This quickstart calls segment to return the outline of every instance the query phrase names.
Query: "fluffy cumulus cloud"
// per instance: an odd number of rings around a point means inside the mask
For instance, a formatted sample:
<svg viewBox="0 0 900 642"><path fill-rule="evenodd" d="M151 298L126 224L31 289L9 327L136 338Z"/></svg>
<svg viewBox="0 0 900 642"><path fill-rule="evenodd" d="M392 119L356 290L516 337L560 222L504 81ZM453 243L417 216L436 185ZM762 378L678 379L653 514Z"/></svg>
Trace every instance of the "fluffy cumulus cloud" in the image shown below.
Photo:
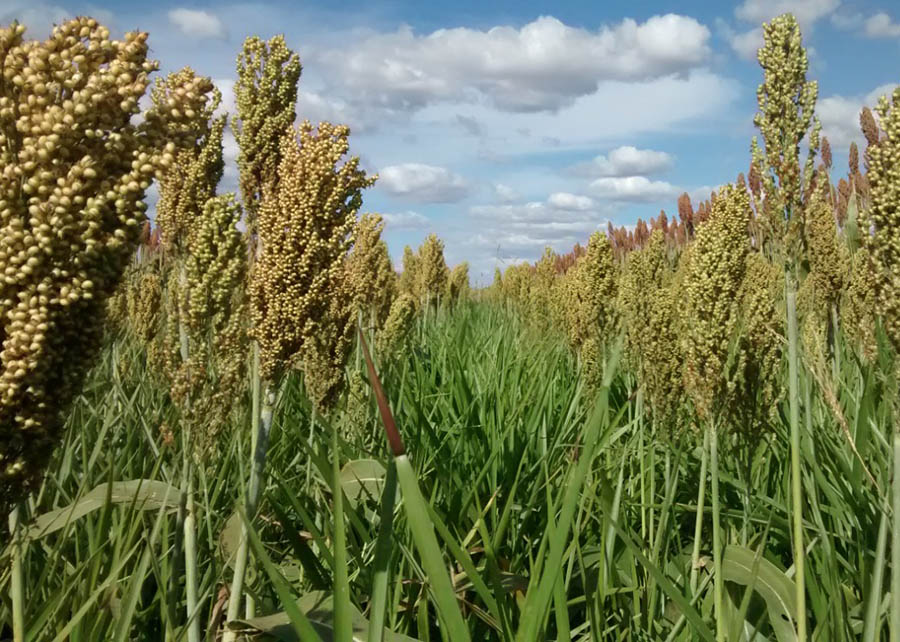
<svg viewBox="0 0 900 642"><path fill-rule="evenodd" d="M492 253L506 260L523 258L534 260L547 245L558 251L567 251L578 242L583 242L595 230L604 229L614 210L613 206L597 204L592 201L590 207L570 207L576 201L583 206L588 202L572 194L555 194L546 200L515 204L472 206L469 211L469 217L477 223L479 231L470 241L476 251Z"/></svg>
<svg viewBox="0 0 900 642"><path fill-rule="evenodd" d="M421 229L429 226L429 220L426 216L414 211L406 211L397 213L385 213L381 214L382 218L385 222L386 228L392 231L400 229Z"/></svg>
<svg viewBox="0 0 900 642"><path fill-rule="evenodd" d="M761 23L784 13L792 13L801 25L810 25L818 20L827 16L840 6L840 0L746 0L735 9L735 15L738 19L751 23Z"/></svg>
<svg viewBox="0 0 900 642"><path fill-rule="evenodd" d="M867 38L900 38L900 24L888 13L881 11L868 16L858 11L848 9L844 11L837 11L831 17L831 22L836 28L848 31L854 31Z"/></svg>
<svg viewBox="0 0 900 642"><path fill-rule="evenodd" d="M574 211L587 211L591 209L595 206L594 200L590 197L563 192L555 192L548 198L547 203L551 206L561 210Z"/></svg>
<svg viewBox="0 0 900 642"><path fill-rule="evenodd" d="M226 34L225 27L219 17L207 11L182 8L176 8L168 12L168 20L184 34L196 38L224 38Z"/></svg>
<svg viewBox="0 0 900 642"><path fill-rule="evenodd" d="M569 171L574 175L592 177L619 177L640 175L644 176L654 174L671 168L675 159L669 154L665 152L647 149L639 149L633 146L622 146L612 150L606 155L598 155L592 161L573 166Z"/></svg>
<svg viewBox="0 0 900 642"><path fill-rule="evenodd" d="M591 182L589 186L590 191L599 198L615 201L648 202L654 202L677 197L682 190L666 181L652 181L643 176L629 176L627 177L607 177L599 178Z"/></svg>
<svg viewBox="0 0 900 642"><path fill-rule="evenodd" d="M864 24L864 32L866 36L874 38L895 38L900 37L900 23L895 22L887 13L881 12L868 18Z"/></svg>
<svg viewBox="0 0 900 642"><path fill-rule="evenodd" d="M405 164L386 166L378 172L380 177L376 187L386 191L393 196L420 203L451 203L460 201L469 194L469 186L463 178L445 168L419 163L405 163Z"/></svg>
<svg viewBox="0 0 900 642"><path fill-rule="evenodd" d="M520 28L498 26L485 31L468 28L441 29L426 35L418 35L407 25L392 33L377 33L361 39L353 48L317 49L308 55L325 73L329 93L350 97L352 101L394 111L412 111L440 101L477 103L485 97L497 108L512 112L553 111L572 103L576 98L592 94L602 80L647 80L704 66L710 56L708 28L693 18L668 13L639 23L631 19L593 31L569 26L554 18L545 15Z"/></svg>
<svg viewBox="0 0 900 642"><path fill-rule="evenodd" d="M763 44L763 34L760 24L784 13L792 13L796 18L805 36L809 35L816 22L830 15L834 18L834 12L841 5L840 0L746 0L735 8L734 14L737 19L754 26L750 30L738 31L723 23L721 29L732 48L744 60L755 60L757 51Z"/></svg>
<svg viewBox="0 0 900 642"><path fill-rule="evenodd" d="M493 186L496 198L501 202L508 203L518 200L520 196L516 190L510 186L502 183L495 183Z"/></svg>
<svg viewBox="0 0 900 642"><path fill-rule="evenodd" d="M849 147L850 143L854 141L861 145L862 137L859 121L859 117L863 106L875 107L881 95L891 95L896 85L886 84L876 88L864 96L852 96L832 95L818 101L816 111L822 125L822 134L827 136L833 147L842 148Z"/></svg>

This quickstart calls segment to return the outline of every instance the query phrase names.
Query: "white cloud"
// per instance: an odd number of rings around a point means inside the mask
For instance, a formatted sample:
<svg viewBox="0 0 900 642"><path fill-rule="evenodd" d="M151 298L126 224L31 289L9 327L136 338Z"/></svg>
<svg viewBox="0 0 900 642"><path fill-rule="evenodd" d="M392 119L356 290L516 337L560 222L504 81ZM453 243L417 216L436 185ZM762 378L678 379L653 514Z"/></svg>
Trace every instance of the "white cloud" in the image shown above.
<svg viewBox="0 0 900 642"><path fill-rule="evenodd" d="M784 13L792 13L797 19L801 26L809 26L816 21L830 14L840 6L840 0L746 0L735 9L735 16L743 21L756 24L768 21L775 17Z"/></svg>
<svg viewBox="0 0 900 642"><path fill-rule="evenodd" d="M469 189L468 185L462 177L449 171L446 168L417 163L405 163L405 164L387 166L379 171L379 180L376 186L395 196L421 203L450 203L459 201L467 196Z"/></svg>
<svg viewBox="0 0 900 642"><path fill-rule="evenodd" d="M499 109L512 112L553 111L572 103L577 97L592 94L603 80L645 81L705 65L709 58L709 29L691 17L670 14L652 17L640 24L631 19L593 31L565 25L555 18L545 15L518 29L503 25L484 31L467 28L441 29L427 35L416 35L408 25L392 33L383 33L361 38L352 48L319 49L308 54L326 74L329 95L344 95L354 103L371 105L391 111L411 111L439 101L479 103L485 96Z"/></svg>
<svg viewBox="0 0 900 642"><path fill-rule="evenodd" d="M522 164L521 155L530 155L526 162L534 163L533 155L549 151L536 132L551 133L559 142L558 150L591 152L611 146L610 142L661 132L683 134L699 127L705 132L723 118L733 119L733 110L729 109L740 94L740 86L736 81L699 70L684 76L672 76L644 82L609 81L602 83L594 94L580 98L570 107L562 109L559 113L503 113L484 105L474 105L466 110L481 123L484 133L475 152L476 158L499 164ZM396 164L425 149L429 149L429 162L437 165L455 163L473 153L471 140L458 134L457 128L449 125L457 112L453 105L433 105L412 116L405 129L419 134L419 144L399 147L395 138L390 138L391 150L378 140L382 164ZM522 129L532 132L530 136L522 135ZM558 190L550 187L545 193Z"/></svg>
<svg viewBox="0 0 900 642"><path fill-rule="evenodd" d="M896 85L886 84L876 88L864 96L848 96L834 95L818 100L816 111L822 125L822 134L827 136L831 145L837 148L846 148L853 142L862 143L862 136L859 121L859 116L863 106L875 107L881 95L890 96Z"/></svg>
<svg viewBox="0 0 900 642"><path fill-rule="evenodd" d="M851 30L856 29L862 26L865 20L863 14L856 12L837 11L831 15L830 20L833 26L839 29L846 30Z"/></svg>
<svg viewBox="0 0 900 642"><path fill-rule="evenodd" d="M505 184L499 183L495 183L493 186L496 197L502 202L511 202L519 199L520 197L519 193L511 187Z"/></svg>
<svg viewBox="0 0 900 642"><path fill-rule="evenodd" d="M230 78L215 78L212 82L221 93L222 97L219 107L213 115L218 116L227 113L231 116L236 115L236 105L234 91L235 80Z"/></svg>
<svg viewBox="0 0 900 642"><path fill-rule="evenodd" d="M880 12L868 18L864 24L864 32L866 36L873 38L893 38L900 37L900 23L894 22L890 16L886 13Z"/></svg>
<svg viewBox="0 0 900 642"><path fill-rule="evenodd" d="M168 12L169 21L184 34L196 38L224 38L226 34L224 25L218 17L211 13L206 11L183 8L176 8Z"/></svg>
<svg viewBox="0 0 900 642"><path fill-rule="evenodd" d="M750 61L756 60L759 48L764 45L763 35L761 27L757 27L748 31L741 33L732 33L729 38L729 43L733 49L742 59Z"/></svg>
<svg viewBox="0 0 900 642"><path fill-rule="evenodd" d="M381 214L382 218L386 224L386 229L394 230L399 229L414 229L426 227L429 223L429 219L422 214L412 211L397 213L385 213Z"/></svg>
<svg viewBox="0 0 900 642"><path fill-rule="evenodd" d="M505 258L526 256L532 261L548 245L559 251L568 251L577 242L582 242L594 231L605 227L613 210L611 205L600 206L596 204L590 209L575 209L561 206L552 195L546 202L536 201L521 204L487 205L472 206L469 210L470 216L478 222L479 232L469 239L471 244L486 251L499 249L499 254Z"/></svg>
<svg viewBox="0 0 900 642"><path fill-rule="evenodd" d="M548 205L563 210L585 211L593 208L595 204L593 200L589 197L563 192L556 192L551 194L547 201Z"/></svg>
<svg viewBox="0 0 900 642"><path fill-rule="evenodd" d="M669 154L665 152L647 149L639 149L633 146L622 146L610 151L606 156L598 155L592 161L576 165L569 170L575 175L593 177L617 177L653 174L671 168L675 159Z"/></svg>
<svg viewBox="0 0 900 642"><path fill-rule="evenodd" d="M377 131L379 123L376 116L373 112L362 109L343 100L330 98L320 93L304 89L298 94L297 109L298 117L301 121L305 119L313 123L325 121L335 124L344 124L350 127L352 135L360 135Z"/></svg>
<svg viewBox="0 0 900 642"><path fill-rule="evenodd" d="M590 183L589 188L598 198L621 201L653 202L675 197L681 192L676 186L664 181L652 181L643 176L631 176L627 177L609 177L599 178Z"/></svg>

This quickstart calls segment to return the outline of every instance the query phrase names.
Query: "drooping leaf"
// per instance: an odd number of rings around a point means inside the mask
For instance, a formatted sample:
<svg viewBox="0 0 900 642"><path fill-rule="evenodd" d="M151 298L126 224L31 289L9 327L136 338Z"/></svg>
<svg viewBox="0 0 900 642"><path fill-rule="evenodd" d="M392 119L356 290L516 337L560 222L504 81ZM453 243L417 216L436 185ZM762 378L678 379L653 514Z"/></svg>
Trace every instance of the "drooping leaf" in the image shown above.
<svg viewBox="0 0 900 642"><path fill-rule="evenodd" d="M285 642L300 642L286 612L281 612L270 615L246 620L237 620L227 625L233 630L262 636L254 639ZM296 604L306 616L324 642L335 642L332 625L333 617L333 600L331 595L325 592L312 592L299 598ZM351 606L352 622L352 642L368 642L368 621L355 607ZM384 642L418 642L413 638L385 629L383 635Z"/></svg>
<svg viewBox="0 0 900 642"><path fill-rule="evenodd" d="M64 528L69 523L75 521L105 506L107 501L113 504L133 505L137 510L157 510L164 506L173 509L177 507L180 495L178 489L162 481L138 479L128 481L112 482L112 489L108 483L102 483L68 506L50 511L38 516L26 531L26 537L30 539L40 538Z"/></svg>
<svg viewBox="0 0 900 642"><path fill-rule="evenodd" d="M794 626L797 611L794 582L771 562L757 555L753 550L735 545L727 545L724 552L722 569L724 580L751 587L765 600L769 619L779 642L787 642L796 639Z"/></svg>

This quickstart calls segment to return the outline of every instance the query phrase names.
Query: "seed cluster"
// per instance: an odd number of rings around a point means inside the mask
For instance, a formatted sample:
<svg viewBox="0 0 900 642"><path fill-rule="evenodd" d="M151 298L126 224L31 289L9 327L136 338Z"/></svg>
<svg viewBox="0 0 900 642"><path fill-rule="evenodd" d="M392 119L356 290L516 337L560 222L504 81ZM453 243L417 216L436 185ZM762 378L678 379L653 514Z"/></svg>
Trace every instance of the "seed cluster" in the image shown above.
<svg viewBox="0 0 900 642"><path fill-rule="evenodd" d="M157 82L152 92L153 103L160 111L169 110L178 116L175 138L169 141L169 148L174 154L174 162L164 169L159 178L159 198L155 217L164 249L178 256L182 253L195 221L207 201L212 198L223 173L222 140L225 124L225 116L211 120L213 112L220 105L221 97L209 78L198 76L188 67Z"/></svg>
<svg viewBox="0 0 900 642"><path fill-rule="evenodd" d="M175 124L172 114L151 110L139 125L132 122L157 63L147 59L147 33L130 32L121 41L109 39L109 30L90 18L77 18L55 27L47 41L23 40L24 27L16 24L0 30L0 269L0 322L2 326L0 392L0 505L14 499L39 475L60 430L59 412L68 404L99 345L106 299L113 293L139 239L144 216L144 192L160 166L173 161L171 154L159 148Z"/></svg>
<svg viewBox="0 0 900 642"><path fill-rule="evenodd" d="M317 406L325 410L334 400L351 340L354 292L346 273L346 259L361 202L361 191L376 182L358 168L358 158L352 157L337 169L337 164L349 149L349 128L322 122L315 131L307 120L296 133L292 127L282 136L277 180L269 183L258 214L259 252L249 281L253 337L259 342L261 377L271 381L292 364L300 365L306 376L306 385Z"/></svg>
<svg viewBox="0 0 900 642"><path fill-rule="evenodd" d="M361 216L356 228L354 245L347 262L348 277L353 285L355 307L365 313L368 318L364 321L380 328L387 318L392 303L397 293L397 275L393 269L387 245L381 237L384 227L381 215L368 213Z"/></svg>
<svg viewBox="0 0 900 642"><path fill-rule="evenodd" d="M418 255L408 244L404 248L402 263L402 271L399 276L398 283L398 290L402 293L408 294L418 304L423 296L420 290L419 267Z"/></svg>
<svg viewBox="0 0 900 642"><path fill-rule="evenodd" d="M255 36L246 39L237 60L237 78L234 88L237 115L232 124L239 148L238 163L241 190L248 232L252 234L256 233L256 217L265 184L274 179L280 163L281 139L286 129L294 124L296 117L297 86L302 70L299 56L287 46L283 37L278 35L266 42Z"/></svg>
<svg viewBox="0 0 900 642"><path fill-rule="evenodd" d="M463 262L456 265L450 272L447 284L447 299L451 304L467 297L469 290L469 266L467 262Z"/></svg>
<svg viewBox="0 0 900 642"><path fill-rule="evenodd" d="M444 243L434 234L429 234L420 249L418 255L417 268L420 280L419 291L426 300L426 302L437 303L446 291L449 277L449 271L444 258Z"/></svg>
<svg viewBox="0 0 900 642"><path fill-rule="evenodd" d="M409 333L415 320L416 310L416 302L411 295L402 292L394 301L391 306L390 312L384 325L376 334L376 349L383 358L389 355L394 355L398 352L402 342Z"/></svg>
<svg viewBox="0 0 900 642"><path fill-rule="evenodd" d="M869 168L868 177L870 188L871 208L869 219L874 229L868 243L875 272L875 298L878 312L882 317L885 330L895 349L900 350L900 87L894 91L891 101L883 95L876 109L883 132L878 141L868 147L865 158Z"/></svg>
<svg viewBox="0 0 900 642"><path fill-rule="evenodd" d="M759 128L764 144L764 150L760 150L755 137L752 144L753 164L764 185L765 200L762 222L766 242L772 252L787 260L797 257L802 250L802 210L803 198L812 180L815 157L819 144L820 125L814 113L818 90L816 81L807 80L808 60L796 18L790 14L784 14L763 25L764 46L758 51L758 59L764 73L764 80L757 92L759 110L753 122ZM805 166L801 167L800 143L806 136L810 144Z"/></svg>
<svg viewBox="0 0 900 642"><path fill-rule="evenodd" d="M658 229L653 231L645 248L630 254L621 280L618 306L624 319L627 357L638 375L645 390L645 397L660 426L672 428L681 399L681 372L682 364L677 311L681 302L674 283L663 232Z"/></svg>
<svg viewBox="0 0 900 642"><path fill-rule="evenodd" d="M712 418L716 408L727 404L733 393L733 384L726 367L734 360L733 343L739 318L740 291L745 269L745 261L748 251L749 197L746 191L728 184L715 199L709 220L698 231L691 252L685 289L685 301L689 322L685 338L685 386L701 419Z"/></svg>

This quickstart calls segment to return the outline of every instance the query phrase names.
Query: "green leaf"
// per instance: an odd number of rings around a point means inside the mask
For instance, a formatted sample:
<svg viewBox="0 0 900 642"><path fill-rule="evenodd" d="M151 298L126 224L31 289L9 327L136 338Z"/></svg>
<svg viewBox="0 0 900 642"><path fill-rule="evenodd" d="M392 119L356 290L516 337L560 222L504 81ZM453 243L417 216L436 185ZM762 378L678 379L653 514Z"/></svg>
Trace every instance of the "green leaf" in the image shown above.
<svg viewBox="0 0 900 642"><path fill-rule="evenodd" d="M219 536L218 542L220 555L227 566L233 567L234 560L241 541L242 520L240 515L236 510L227 520Z"/></svg>
<svg viewBox="0 0 900 642"><path fill-rule="evenodd" d="M376 499L380 497L383 489L386 470L381 463L373 459L359 459L346 463L340 472L340 483L348 500L354 508L360 499L364 501L368 498Z"/></svg>
<svg viewBox="0 0 900 642"><path fill-rule="evenodd" d="M29 539L38 539L61 529L71 522L75 521L103 507L108 499L111 504L133 504L137 510L156 510L164 507L173 509L177 507L180 495L178 489L160 481L139 479L127 481L112 482L112 489L109 483L102 483L68 506L39 515L27 529L25 537Z"/></svg>
<svg viewBox="0 0 900 642"><path fill-rule="evenodd" d="M757 555L753 550L735 545L727 545L723 556L722 571L725 580L752 587L766 602L769 619L779 642L793 641L796 637L794 626L796 619L796 600L794 583L779 569L771 562Z"/></svg>
<svg viewBox="0 0 900 642"><path fill-rule="evenodd" d="M851 251L855 251L859 246L860 242L860 232L858 222L858 205L856 192L854 188L848 200L846 216L844 228L845 234L850 247Z"/></svg>
<svg viewBox="0 0 900 642"><path fill-rule="evenodd" d="M280 612L271 615L245 620L235 620L228 625L231 629L245 633L262 634L262 640L277 640L283 642L301 642L291 623L287 613ZM303 596L297 600L297 606L306 616L324 642L335 642L333 627L333 597L325 592L313 592ZM352 642L369 642L368 632L369 626L368 620L355 607L351 605L352 623ZM385 628L382 639L386 642L418 642L413 638L399 634Z"/></svg>

